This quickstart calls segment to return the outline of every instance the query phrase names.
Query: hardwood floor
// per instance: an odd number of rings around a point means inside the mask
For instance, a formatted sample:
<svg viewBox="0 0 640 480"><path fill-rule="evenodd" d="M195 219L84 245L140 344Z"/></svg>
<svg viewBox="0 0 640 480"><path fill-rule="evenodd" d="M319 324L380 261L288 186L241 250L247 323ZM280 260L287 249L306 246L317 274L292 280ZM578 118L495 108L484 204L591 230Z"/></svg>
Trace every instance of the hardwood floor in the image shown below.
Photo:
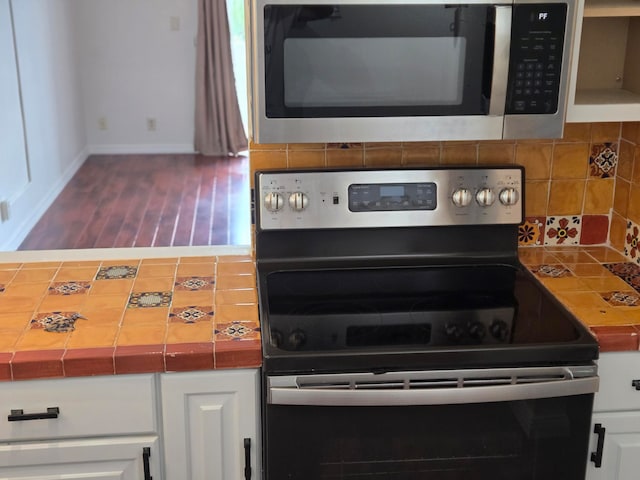
<svg viewBox="0 0 640 480"><path fill-rule="evenodd" d="M92 155L85 162L22 243L19 250L119 247L241 245L250 243L249 163L247 156L231 157L208 157L197 155Z"/></svg>

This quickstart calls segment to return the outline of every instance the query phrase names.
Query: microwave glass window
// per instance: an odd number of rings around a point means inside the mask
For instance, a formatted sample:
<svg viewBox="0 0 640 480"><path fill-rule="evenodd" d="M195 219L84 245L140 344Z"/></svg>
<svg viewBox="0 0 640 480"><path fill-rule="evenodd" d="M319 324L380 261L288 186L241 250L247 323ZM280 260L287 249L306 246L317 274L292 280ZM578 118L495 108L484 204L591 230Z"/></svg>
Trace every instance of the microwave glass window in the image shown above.
<svg viewBox="0 0 640 480"><path fill-rule="evenodd" d="M268 118L311 118L444 115L487 115L489 106L493 65L495 10L491 5L373 5L369 4L333 5L278 5L264 6L264 67L265 113Z"/></svg>
<svg viewBox="0 0 640 480"><path fill-rule="evenodd" d="M289 38L284 41L284 102L286 107L344 107L428 105L461 105L463 96L463 83L467 40L463 37L385 37L375 38Z"/></svg>

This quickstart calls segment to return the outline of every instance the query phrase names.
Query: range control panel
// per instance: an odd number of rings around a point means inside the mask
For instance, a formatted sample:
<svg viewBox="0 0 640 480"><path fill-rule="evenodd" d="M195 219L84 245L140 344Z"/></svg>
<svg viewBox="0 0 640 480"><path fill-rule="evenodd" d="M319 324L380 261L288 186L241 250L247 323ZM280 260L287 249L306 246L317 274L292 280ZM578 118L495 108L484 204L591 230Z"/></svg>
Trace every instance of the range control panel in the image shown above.
<svg viewBox="0 0 640 480"><path fill-rule="evenodd" d="M520 224L524 217L523 194L523 169L518 167L470 168L450 168L319 171L265 171L256 173L256 194L257 228L264 230L399 227L460 225Z"/></svg>

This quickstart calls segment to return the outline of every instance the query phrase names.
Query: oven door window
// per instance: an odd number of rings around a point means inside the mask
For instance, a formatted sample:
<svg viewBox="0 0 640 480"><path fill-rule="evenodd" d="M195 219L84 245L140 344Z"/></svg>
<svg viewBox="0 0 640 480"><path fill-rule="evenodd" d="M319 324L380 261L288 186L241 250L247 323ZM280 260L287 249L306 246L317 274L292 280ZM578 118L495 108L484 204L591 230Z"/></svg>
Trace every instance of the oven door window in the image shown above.
<svg viewBox="0 0 640 480"><path fill-rule="evenodd" d="M593 394L564 397L491 403L429 406L403 406L365 407L266 405L266 445L267 479L313 480L322 479L368 480L375 478L411 480L547 480L551 479L584 480Z"/></svg>
<svg viewBox="0 0 640 480"><path fill-rule="evenodd" d="M265 54L265 87L267 94L266 116L272 118L359 117L443 115L479 115L488 113L493 57L494 9L486 5L324 5L310 6L269 5L264 8Z"/></svg>

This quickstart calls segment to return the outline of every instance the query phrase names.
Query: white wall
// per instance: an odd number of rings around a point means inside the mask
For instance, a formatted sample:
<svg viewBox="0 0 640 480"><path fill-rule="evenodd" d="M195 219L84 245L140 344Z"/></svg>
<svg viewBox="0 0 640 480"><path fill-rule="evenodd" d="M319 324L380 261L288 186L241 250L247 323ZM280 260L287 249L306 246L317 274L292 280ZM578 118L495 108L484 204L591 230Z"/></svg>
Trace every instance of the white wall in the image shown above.
<svg viewBox="0 0 640 480"><path fill-rule="evenodd" d="M31 181L24 184L24 160L18 152L8 167L11 171L15 168L20 178L16 183L17 192L12 195L10 220L0 225L0 249L15 249L87 156L83 114L78 93L80 87L74 52L75 39L72 21L73 0L13 0L14 28L20 78ZM16 135L11 141L11 148L17 152L25 148L20 135L19 118L14 118ZM4 92L15 95L15 89ZM3 56L2 67L6 63Z"/></svg>
<svg viewBox="0 0 640 480"><path fill-rule="evenodd" d="M13 32L9 0L0 0L0 142L0 201L8 201L18 194L28 183L28 171L19 92L18 74L14 49Z"/></svg>
<svg viewBox="0 0 640 480"><path fill-rule="evenodd" d="M78 58L81 75L82 95L89 151L93 153L138 153L193 152L194 123L195 39L197 28L197 0L76 0L75 5L75 20L78 27ZM156 118L156 131L147 130L147 118ZM101 130L99 126L100 117L106 120L107 130ZM179 30L172 30L172 17L178 20Z"/></svg>

